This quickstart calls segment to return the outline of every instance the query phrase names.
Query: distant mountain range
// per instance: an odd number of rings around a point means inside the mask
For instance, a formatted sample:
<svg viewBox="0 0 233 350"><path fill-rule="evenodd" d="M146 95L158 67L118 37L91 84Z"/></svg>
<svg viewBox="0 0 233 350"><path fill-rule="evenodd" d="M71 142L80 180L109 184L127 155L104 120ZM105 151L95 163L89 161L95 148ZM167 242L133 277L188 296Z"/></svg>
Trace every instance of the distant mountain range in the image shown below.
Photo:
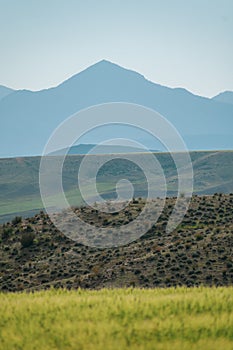
<svg viewBox="0 0 233 350"><path fill-rule="evenodd" d="M52 153L52 155L62 155L66 154L73 155L84 155L89 153L90 155L109 154L119 154L124 153L122 154L135 153L147 153L145 149L127 146L113 145L106 145L86 144L78 144L80 145L75 145L69 148L63 149L57 151ZM158 152L155 150L148 150L151 152Z"/></svg>
<svg viewBox="0 0 233 350"><path fill-rule="evenodd" d="M233 92L231 91L227 91L223 92L212 98L214 100L218 102L229 103L229 104L233 104Z"/></svg>
<svg viewBox="0 0 233 350"><path fill-rule="evenodd" d="M16 91L7 87L3 86L0 85L0 100L5 97L11 93L15 92Z"/></svg>
<svg viewBox="0 0 233 350"><path fill-rule="evenodd" d="M24 90L15 91L0 85L0 116L1 120L0 137L0 157L35 155L40 155L52 131L69 116L84 108L94 105L109 102L129 102L139 104L156 110L174 124L183 137L189 149L203 150L212 149L233 149L233 92L225 92L211 99L195 95L182 88L168 88L147 80L137 72L125 69L113 63L103 60L72 77L56 87L35 92ZM129 130L127 137L137 139L137 135ZM96 144L99 140L92 139L84 143ZM156 143L149 146L153 149L161 149Z"/></svg>

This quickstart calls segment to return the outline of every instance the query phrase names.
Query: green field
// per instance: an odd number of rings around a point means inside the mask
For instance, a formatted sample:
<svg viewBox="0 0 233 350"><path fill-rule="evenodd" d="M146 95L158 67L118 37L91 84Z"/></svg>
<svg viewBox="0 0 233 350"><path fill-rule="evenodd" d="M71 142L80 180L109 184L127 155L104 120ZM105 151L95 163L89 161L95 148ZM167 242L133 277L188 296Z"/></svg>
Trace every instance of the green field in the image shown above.
<svg viewBox="0 0 233 350"><path fill-rule="evenodd" d="M40 350L65 349L69 350L90 349L94 350L111 349L158 349L177 350L188 349L206 350L233 349L233 287L203 288L205 287L193 288L178 287L180 288L154 289L104 289L97 291L86 291L82 290L70 291L60 289L30 293L0 293L0 348L6 350L16 349L21 350Z"/></svg>

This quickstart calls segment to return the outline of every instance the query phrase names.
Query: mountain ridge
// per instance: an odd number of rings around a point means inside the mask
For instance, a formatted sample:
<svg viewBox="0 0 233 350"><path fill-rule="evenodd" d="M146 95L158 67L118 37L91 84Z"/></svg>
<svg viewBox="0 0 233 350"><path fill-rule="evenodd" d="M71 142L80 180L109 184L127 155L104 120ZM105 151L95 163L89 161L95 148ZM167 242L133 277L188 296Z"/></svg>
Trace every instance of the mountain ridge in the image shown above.
<svg viewBox="0 0 233 350"><path fill-rule="evenodd" d="M56 87L38 91L18 90L0 100L0 114L2 125L0 133L0 157L40 155L49 137L55 128L69 116L85 108L95 105L112 102L125 102L139 104L157 111L171 122L183 137L189 149L233 149L232 133L233 127L233 106L229 104L196 95L183 88L170 88L151 82L138 73L105 60L103 60L72 76ZM160 149L156 143L149 148ZM88 140L88 143L99 143L94 140ZM129 138L135 139L135 135L129 134Z"/></svg>
<svg viewBox="0 0 233 350"><path fill-rule="evenodd" d="M12 89L8 87L1 85L0 86L0 100L7 96L15 91L15 90Z"/></svg>
<svg viewBox="0 0 233 350"><path fill-rule="evenodd" d="M37 90L32 90L24 88L20 89L15 89L8 87L4 85L0 85L0 99L1 97L1 91L2 87L4 89L11 90L12 93L17 92L22 92L22 91L34 93L42 92L55 89L59 87L82 74L91 69L104 64L111 65L112 67L116 67L121 69L122 70L136 74L147 81L148 82L156 85L162 87L178 91L181 90L190 94L193 96L195 96L210 100L214 100L219 101L218 97L224 94L233 94L233 91L229 90L227 90L220 92L216 95L212 97L209 97L203 96L199 94L194 93L187 89L182 87L172 87L165 85L160 84L154 81L140 73L132 69L126 68L118 64L105 59L101 59L103 60L97 61L98 62L92 64L81 71L78 72L69 77L56 85L50 87Z"/></svg>
<svg viewBox="0 0 233 350"><path fill-rule="evenodd" d="M225 91L223 92L222 92L212 98L214 100L218 102L228 103L229 104L233 104L233 91Z"/></svg>

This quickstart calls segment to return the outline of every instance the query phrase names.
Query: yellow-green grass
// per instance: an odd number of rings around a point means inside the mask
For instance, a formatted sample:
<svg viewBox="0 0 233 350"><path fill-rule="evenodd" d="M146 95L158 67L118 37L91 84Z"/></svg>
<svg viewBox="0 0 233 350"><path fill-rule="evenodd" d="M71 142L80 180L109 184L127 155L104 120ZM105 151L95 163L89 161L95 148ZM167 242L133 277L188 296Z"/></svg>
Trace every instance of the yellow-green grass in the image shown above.
<svg viewBox="0 0 233 350"><path fill-rule="evenodd" d="M174 350L191 349L206 350L233 349L233 287L205 288L183 288L153 289L146 290L138 289L116 289L93 291L75 290L77 291L55 290L43 291L32 293L0 293L0 348L5 350L20 349L24 350L81 349L90 349L94 350L105 349L170 349Z"/></svg>

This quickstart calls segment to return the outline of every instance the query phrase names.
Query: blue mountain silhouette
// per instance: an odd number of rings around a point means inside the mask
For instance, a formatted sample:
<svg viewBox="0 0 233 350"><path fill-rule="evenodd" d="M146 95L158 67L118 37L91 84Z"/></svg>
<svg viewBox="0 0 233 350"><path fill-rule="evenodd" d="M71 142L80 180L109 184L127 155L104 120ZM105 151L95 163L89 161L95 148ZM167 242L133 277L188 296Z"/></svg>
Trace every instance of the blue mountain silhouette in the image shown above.
<svg viewBox="0 0 233 350"><path fill-rule="evenodd" d="M41 154L45 144L54 129L69 116L82 109L93 105L108 102L117 102L121 101L139 104L156 110L174 124L185 140L189 149L233 149L233 105L228 103L195 95L182 88L169 88L149 81L140 74L104 60L93 65L62 83L56 87L34 92L26 90L11 91L0 99L0 116L1 120L0 139L0 157L34 155ZM158 145L151 145L151 149L158 149ZM93 139L87 141L93 144L97 141ZM129 138L135 136L128 134Z"/></svg>
<svg viewBox="0 0 233 350"><path fill-rule="evenodd" d="M213 97L212 99L216 101L226 103L233 104L233 92L231 91L226 91L224 92L223 92Z"/></svg>

